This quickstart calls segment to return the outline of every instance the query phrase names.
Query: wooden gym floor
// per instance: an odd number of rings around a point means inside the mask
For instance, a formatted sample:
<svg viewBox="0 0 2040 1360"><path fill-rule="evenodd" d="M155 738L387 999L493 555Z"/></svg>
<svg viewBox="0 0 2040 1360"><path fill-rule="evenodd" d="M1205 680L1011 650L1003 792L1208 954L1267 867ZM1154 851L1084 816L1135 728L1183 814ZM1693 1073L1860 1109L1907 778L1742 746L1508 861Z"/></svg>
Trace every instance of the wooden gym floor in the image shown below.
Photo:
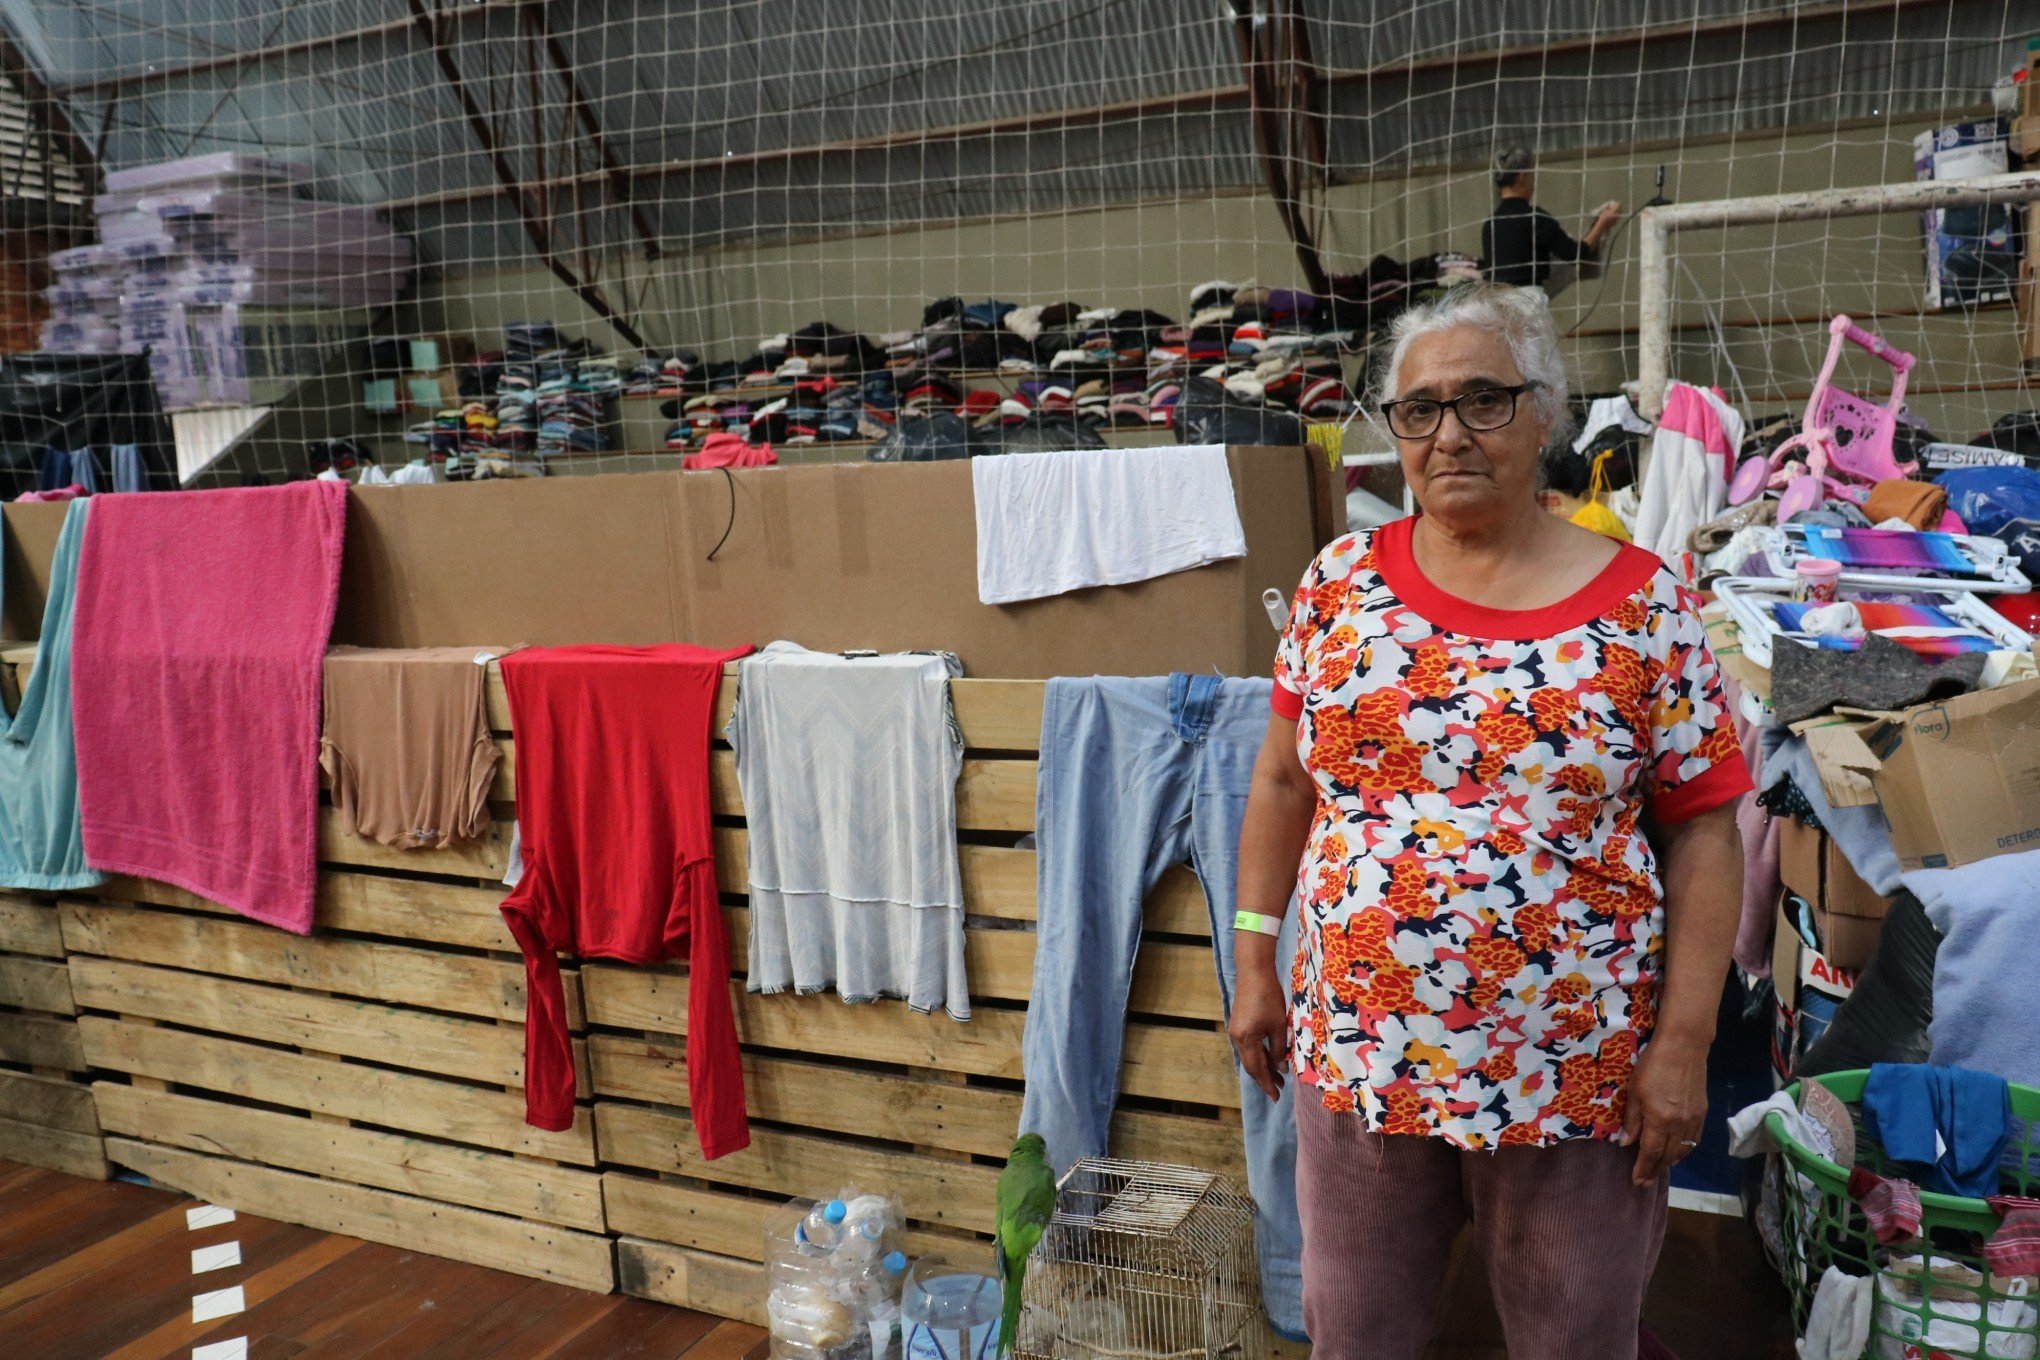
<svg viewBox="0 0 2040 1360"><path fill-rule="evenodd" d="M246 1360L736 1360L764 1360L766 1335L757 1327L618 1295L603 1295L250 1216L198 1230L187 1227L188 1196L131 1184L94 1182L0 1160L0 1354L25 1360L183 1360L196 1349L247 1337ZM1794 1352L1785 1300L1740 1220L1675 1211L1645 1317L1683 1360L1790 1360ZM1444 1329L1428 1360L1506 1360L1478 1256L1464 1255L1456 1261ZM191 1322L193 1295L237 1285L244 1289L245 1311L204 1323ZM194 1276L192 1249L238 1242L241 1264Z"/></svg>
<svg viewBox="0 0 2040 1360"><path fill-rule="evenodd" d="M244 1215L229 1223L191 1230L185 1212L199 1203L180 1194L123 1183L100 1183L0 1161L0 1353L23 1360L185 1360L194 1350L246 1337L245 1360L352 1360L356 1357L427 1360L761 1360L767 1347L761 1328L619 1295L603 1295ZM193 1295L237 1285L244 1289L245 1311L194 1325ZM241 1264L194 1276L191 1251L238 1241Z"/></svg>

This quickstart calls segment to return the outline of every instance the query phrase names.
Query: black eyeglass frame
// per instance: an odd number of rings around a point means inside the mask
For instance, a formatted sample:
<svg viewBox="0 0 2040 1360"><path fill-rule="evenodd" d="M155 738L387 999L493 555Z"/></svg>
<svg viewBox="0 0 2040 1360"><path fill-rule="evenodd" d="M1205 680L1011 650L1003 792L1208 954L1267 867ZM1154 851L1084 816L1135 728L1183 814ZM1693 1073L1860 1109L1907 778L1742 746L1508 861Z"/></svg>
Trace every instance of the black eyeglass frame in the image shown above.
<svg viewBox="0 0 2040 1360"><path fill-rule="evenodd" d="M1542 387L1542 383L1533 380L1507 386L1478 388L1448 400L1432 398L1405 398L1380 403L1378 408L1391 435L1408 443L1433 437L1441 427L1448 409L1469 432L1484 433L1504 428L1512 423L1519 409L1522 395ZM1510 416L1498 424L1484 427L1476 427L1468 423L1459 409L1460 402L1495 392L1507 393L1511 399ZM1414 402L1434 402L1439 408L1437 422L1421 434L1404 435L1395 429L1393 409Z"/></svg>

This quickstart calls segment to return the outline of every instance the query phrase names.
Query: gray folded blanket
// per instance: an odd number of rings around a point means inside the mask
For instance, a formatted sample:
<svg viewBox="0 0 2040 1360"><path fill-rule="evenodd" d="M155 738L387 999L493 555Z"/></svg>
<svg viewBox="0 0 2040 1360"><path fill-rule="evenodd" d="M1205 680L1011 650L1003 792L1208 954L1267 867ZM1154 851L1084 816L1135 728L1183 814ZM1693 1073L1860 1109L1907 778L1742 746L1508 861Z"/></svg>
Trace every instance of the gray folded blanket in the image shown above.
<svg viewBox="0 0 2040 1360"><path fill-rule="evenodd" d="M1988 653L1965 653L1936 662L1928 661L1898 642L1874 633L1867 635L1861 649L1847 650L1804 646L1781 637L1773 641L1771 704L1779 719L1788 725L1825 712L1837 706L1885 711L1973 692L1980 684Z"/></svg>

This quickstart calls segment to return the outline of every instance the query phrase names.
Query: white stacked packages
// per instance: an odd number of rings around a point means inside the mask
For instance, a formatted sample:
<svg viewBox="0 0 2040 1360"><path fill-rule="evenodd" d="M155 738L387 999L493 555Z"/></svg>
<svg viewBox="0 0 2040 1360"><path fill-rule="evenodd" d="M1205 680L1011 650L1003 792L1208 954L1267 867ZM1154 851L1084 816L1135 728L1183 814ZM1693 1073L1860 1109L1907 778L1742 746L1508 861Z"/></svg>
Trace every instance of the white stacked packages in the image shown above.
<svg viewBox="0 0 2040 1360"><path fill-rule="evenodd" d="M414 257L410 239L397 235L368 208L316 202L296 195L309 173L303 166L230 152L111 172L94 204L101 241L52 255L51 315L41 330L41 348L70 353L147 352L165 409L271 403L323 368L335 349L364 332L368 309L393 303L409 276Z"/></svg>

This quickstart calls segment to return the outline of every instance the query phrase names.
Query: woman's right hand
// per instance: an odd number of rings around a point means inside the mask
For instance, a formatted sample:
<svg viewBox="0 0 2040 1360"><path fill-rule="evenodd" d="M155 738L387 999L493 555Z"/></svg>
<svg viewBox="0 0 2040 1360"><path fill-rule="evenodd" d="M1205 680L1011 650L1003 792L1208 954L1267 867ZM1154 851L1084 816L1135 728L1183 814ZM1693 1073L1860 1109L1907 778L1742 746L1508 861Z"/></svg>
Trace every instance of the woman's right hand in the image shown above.
<svg viewBox="0 0 2040 1360"><path fill-rule="evenodd" d="M1226 1031L1243 1069L1271 1101L1279 1100L1289 1047L1287 996L1272 967L1243 968L1236 981L1232 1010Z"/></svg>

